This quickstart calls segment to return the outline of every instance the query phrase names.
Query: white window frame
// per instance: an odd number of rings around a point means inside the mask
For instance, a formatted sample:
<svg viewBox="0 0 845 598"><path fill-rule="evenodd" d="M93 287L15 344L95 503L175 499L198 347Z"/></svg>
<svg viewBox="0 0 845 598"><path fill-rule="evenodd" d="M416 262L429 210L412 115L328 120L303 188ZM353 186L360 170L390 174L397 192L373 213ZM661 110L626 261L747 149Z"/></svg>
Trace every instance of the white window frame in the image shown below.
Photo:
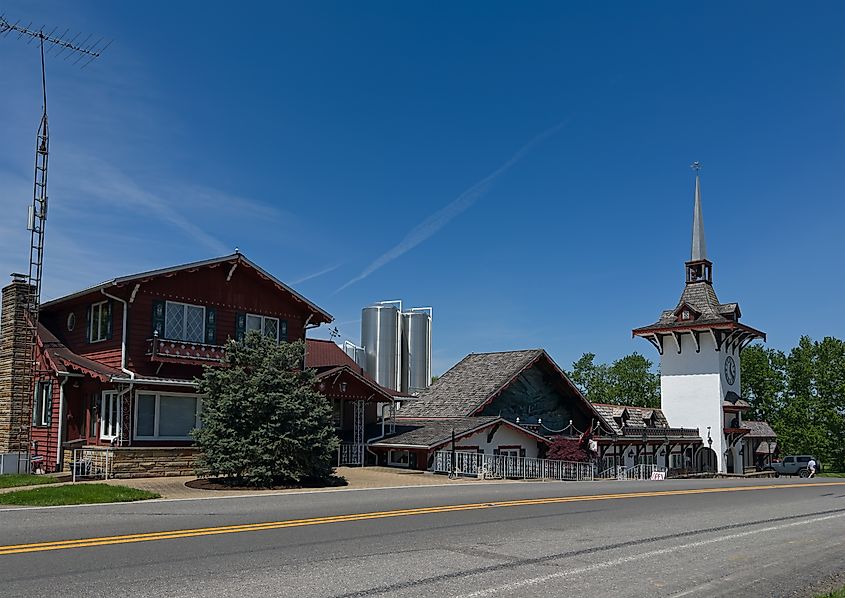
<svg viewBox="0 0 845 598"><path fill-rule="evenodd" d="M163 328L164 334L163 338L167 340L179 341L187 343L205 343L206 339L206 320L207 316L205 306L167 300L165 303L165 307ZM187 327L187 311L188 307L201 309L203 314L202 319L203 325L202 340L190 340L186 339ZM179 338L172 338L167 334L168 330L167 322L168 320L167 314L171 306L179 307L183 310L182 327L182 336Z"/></svg>
<svg viewBox="0 0 845 598"><path fill-rule="evenodd" d="M102 330L101 322L104 314L108 312L104 309L108 306L108 300L91 304L89 308L90 312L90 318L88 334L88 340L92 343L104 341L108 339L108 325L106 325L105 330L101 337L100 333ZM96 312L97 317L94 316Z"/></svg>
<svg viewBox="0 0 845 598"><path fill-rule="evenodd" d="M410 450L406 449L390 449L388 452L388 464L392 466L410 468ZM399 461L394 460L394 453L404 453L407 457L407 462Z"/></svg>
<svg viewBox="0 0 845 598"><path fill-rule="evenodd" d="M201 428L201 423L200 418L202 411L202 396L194 393L170 392L165 391L161 392L156 392L139 390L135 392L134 412L133 438L136 440L164 440L193 441L192 435L180 436L165 436L159 435L160 421L160 400L162 396L190 398L196 399L195 420L194 428ZM154 432L152 436L142 436L138 434L138 412L140 401L138 397L142 395L155 397L154 426Z"/></svg>
<svg viewBox="0 0 845 598"><path fill-rule="evenodd" d="M498 455L501 456L511 458L521 458L521 449L509 447L510 448L498 448Z"/></svg>
<svg viewBox="0 0 845 598"><path fill-rule="evenodd" d="M670 457L669 463L670 463L669 467L673 469L684 469L684 453L671 453L669 457Z"/></svg>
<svg viewBox="0 0 845 598"><path fill-rule="evenodd" d="M38 427L47 427L51 425L52 395L52 380L37 380L35 387L36 416L34 425ZM49 388L49 392L44 391Z"/></svg>
<svg viewBox="0 0 845 598"><path fill-rule="evenodd" d="M122 409L121 402L116 391L105 391L101 393L100 401L99 436L101 440L111 441L120 436L120 429L122 417Z"/></svg>
<svg viewBox="0 0 845 598"><path fill-rule="evenodd" d="M276 335L274 340L279 341L280 335L281 319L277 317L261 315L260 314L246 313L245 326L244 333L251 331L248 326L249 318L259 318L261 321L261 328L260 333L265 336L265 324L266 320L276 320Z"/></svg>

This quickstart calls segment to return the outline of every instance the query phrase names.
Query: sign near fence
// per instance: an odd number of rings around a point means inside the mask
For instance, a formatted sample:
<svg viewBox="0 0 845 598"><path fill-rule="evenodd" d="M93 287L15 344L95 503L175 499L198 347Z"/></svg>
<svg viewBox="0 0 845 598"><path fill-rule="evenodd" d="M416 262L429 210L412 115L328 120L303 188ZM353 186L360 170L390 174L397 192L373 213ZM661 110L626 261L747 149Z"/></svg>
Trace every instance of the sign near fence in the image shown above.
<svg viewBox="0 0 845 598"><path fill-rule="evenodd" d="M654 470L651 475L651 480L665 480L666 472L664 471Z"/></svg>

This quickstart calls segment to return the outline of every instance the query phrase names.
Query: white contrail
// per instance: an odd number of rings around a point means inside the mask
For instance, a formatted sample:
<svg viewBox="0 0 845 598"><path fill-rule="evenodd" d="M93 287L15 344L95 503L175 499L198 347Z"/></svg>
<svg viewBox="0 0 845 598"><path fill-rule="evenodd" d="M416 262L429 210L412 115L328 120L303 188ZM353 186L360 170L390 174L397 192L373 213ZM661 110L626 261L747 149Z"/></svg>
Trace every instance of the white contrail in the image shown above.
<svg viewBox="0 0 845 598"><path fill-rule="evenodd" d="M321 270L302 277L291 282L291 284L300 284L304 282L318 277L331 272L335 270L340 267L343 263L339 263Z"/></svg>
<svg viewBox="0 0 845 598"><path fill-rule="evenodd" d="M454 218L470 207L491 188L494 182L524 157L533 147L558 131L568 123L567 119L542 132L534 137L524 145L503 164L491 173L465 190L450 203L436 212L412 229L407 234L400 242L374 261L358 275L337 289L336 293L365 278L374 272L424 241L430 237Z"/></svg>

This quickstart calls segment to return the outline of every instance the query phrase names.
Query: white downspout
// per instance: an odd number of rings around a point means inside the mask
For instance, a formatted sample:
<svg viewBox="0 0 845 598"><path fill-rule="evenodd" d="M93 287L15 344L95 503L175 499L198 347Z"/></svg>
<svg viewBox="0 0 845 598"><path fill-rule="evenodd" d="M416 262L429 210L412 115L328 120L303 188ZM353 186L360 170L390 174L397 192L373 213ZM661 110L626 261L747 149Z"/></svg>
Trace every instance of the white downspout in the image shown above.
<svg viewBox="0 0 845 598"><path fill-rule="evenodd" d="M136 374L132 371L126 368L127 344L127 329L128 307L128 302L116 296L109 294L103 289L101 289L101 293L106 297L118 301L123 305L121 345L121 362L120 369L129 376L131 380L135 380ZM132 299L134 299L138 286L137 284L132 293Z"/></svg>
<svg viewBox="0 0 845 598"><path fill-rule="evenodd" d="M56 456L56 467L61 471L60 467L62 464L63 459L62 442L64 423L64 412L65 400L64 387L69 378L65 375L60 383L59 405L58 428Z"/></svg>
<svg viewBox="0 0 845 598"><path fill-rule="evenodd" d="M128 309L129 303L121 298L107 293L103 288L100 293L109 298L118 301L123 305L122 316L121 347L121 371L130 376L129 386L127 391L130 395L130 407L131 405L131 395L136 375L134 371L130 370L126 367L127 349L127 331ZM140 283L137 283L134 288L131 294L130 302L134 302ZM131 430L126 430L125 432L129 441L131 446ZM122 428L124 415L121 408L120 412L121 426Z"/></svg>

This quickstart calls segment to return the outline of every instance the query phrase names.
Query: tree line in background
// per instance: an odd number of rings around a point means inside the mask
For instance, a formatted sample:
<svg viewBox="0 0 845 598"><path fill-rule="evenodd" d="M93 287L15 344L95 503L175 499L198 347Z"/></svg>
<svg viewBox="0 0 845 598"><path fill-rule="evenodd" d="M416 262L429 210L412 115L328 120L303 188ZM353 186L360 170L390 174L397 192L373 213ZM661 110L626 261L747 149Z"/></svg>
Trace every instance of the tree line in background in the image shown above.
<svg viewBox="0 0 845 598"><path fill-rule="evenodd" d="M660 375L652 370L653 362L635 352L608 364L595 362L595 353L585 353L574 363L571 371L566 372L568 377L591 402L655 408L660 408Z"/></svg>
<svg viewBox="0 0 845 598"><path fill-rule="evenodd" d="M812 454L821 460L822 466L828 470L845 471L845 341L829 336L818 342L804 335L789 353L755 344L745 349L741 357L741 376L742 396L752 404L752 411L747 417L768 421L777 434L780 454Z"/></svg>
<svg viewBox="0 0 845 598"><path fill-rule="evenodd" d="M745 349L741 356L741 394L752 406L745 418L767 421L777 433L780 455L795 454L812 454L821 460L823 467L829 470L845 471L845 341L830 336L816 342L804 335L796 346L788 352L755 344ZM635 352L609 364L597 363L595 353L584 353L567 374L591 402L660 408L660 378L651 361Z"/></svg>

